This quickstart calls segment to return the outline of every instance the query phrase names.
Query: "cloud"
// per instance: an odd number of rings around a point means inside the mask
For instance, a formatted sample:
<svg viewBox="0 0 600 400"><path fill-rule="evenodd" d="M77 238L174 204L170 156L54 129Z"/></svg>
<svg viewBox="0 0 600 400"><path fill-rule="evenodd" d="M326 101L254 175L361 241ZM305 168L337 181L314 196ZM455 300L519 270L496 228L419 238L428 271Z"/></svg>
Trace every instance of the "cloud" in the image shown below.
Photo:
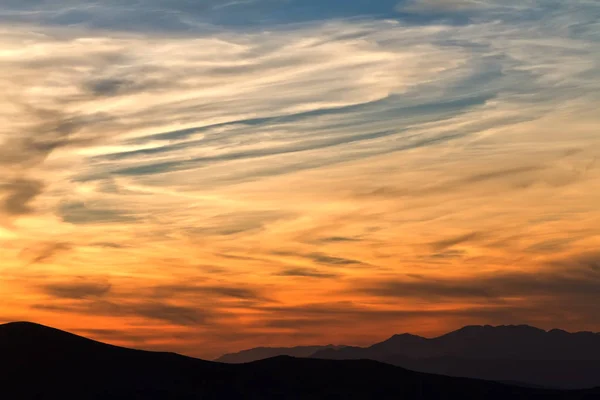
<svg viewBox="0 0 600 400"><path fill-rule="evenodd" d="M423 183L416 187L405 188L391 187L384 186L365 194L368 196L383 197L413 197L436 196L447 194L452 194L464 190L485 185L491 187L497 187L501 184L510 187L524 187L533 185L540 182L552 183L552 179L548 179L549 175L559 176L565 172L553 165L527 165L511 168L492 169L486 172L472 174L456 179L450 179L440 182L433 183L427 182ZM573 171L569 171L567 180L556 181L553 185L560 186L579 180L581 176Z"/></svg>
<svg viewBox="0 0 600 400"><path fill-rule="evenodd" d="M360 290L365 294L384 297L411 298L423 298L431 301L435 301L445 298L457 298L462 299L477 298L490 299L494 296L489 292L487 288L481 288L477 285L470 282L465 283L450 281L437 281L433 279L427 279L422 281L397 281L385 282Z"/></svg>
<svg viewBox="0 0 600 400"><path fill-rule="evenodd" d="M442 260L457 259L466 256L467 254L465 251L461 250L443 250L441 251L435 252L427 256L429 258L433 260Z"/></svg>
<svg viewBox="0 0 600 400"><path fill-rule="evenodd" d="M341 328L351 337L358 337L365 332L369 332L367 344L399 332L423 333L428 331L426 326L433 323L446 326L445 330L434 330L433 335L441 334L468 324L528 324L546 327L551 329L561 325L563 318L571 317L576 324L593 328L600 320L593 312L582 296L566 308L560 299L549 298L535 302L526 303L444 304L437 304L436 307L410 306L398 304L388 304L386 308L374 307L372 302L367 306L359 302L349 303L316 303L285 307L268 307L269 317L259 322L269 327L304 332L326 332L325 339L338 336ZM357 326L357 320L363 324L364 331ZM343 344L353 344L350 339Z"/></svg>
<svg viewBox="0 0 600 400"><path fill-rule="evenodd" d="M282 317L280 318L266 319L265 323L269 326L275 326L299 329L307 326L318 325L324 326L328 325L339 326L355 325L357 321L370 322L372 323L386 321L392 326L394 320L402 319L445 318L451 319L458 316L464 317L473 316L493 319L495 317L509 318L514 309L494 306L477 306L456 308L450 307L435 309L409 309L393 308L383 309L372 307L367 307L358 303L340 302L342 303L317 303L286 307L268 307L264 309Z"/></svg>
<svg viewBox="0 0 600 400"><path fill-rule="evenodd" d="M98 242L96 243L92 243L92 246L107 248L114 249L120 249L127 248L128 246L124 244L120 243L110 242Z"/></svg>
<svg viewBox="0 0 600 400"><path fill-rule="evenodd" d="M139 51L147 43L118 40L108 44L132 55L112 62L123 64L123 70L130 71L124 76L109 77L90 81L87 77L74 76L75 90L84 91L76 95L92 105L101 102L107 93L120 98L129 103L135 97L147 95L152 92L144 81L150 78L159 89L164 102L136 111L137 106L128 114L123 108L120 117L135 121L144 121L140 128L158 130L174 119L187 120L192 118L191 109L202 110L205 119L220 120L225 122L178 130L203 136L200 140L186 140L185 135L171 137L174 142L158 146L154 143L150 148L113 152L90 159L92 163L105 171L85 171L89 177L105 177L111 174L126 176L150 175L223 165L246 160L250 161L305 152L312 158L313 153L335 147L353 147L397 134L395 129L372 130L364 126L355 132L345 132L345 123L341 125L333 117L343 118L358 106L372 104L387 97L393 92L412 86L413 71L405 78L394 78L391 71L396 63L419 63L412 53L382 52L373 47L373 60L369 61L369 48L362 49L350 41L324 42L304 49L298 42L299 53L280 52L291 42L299 41L295 33L287 33L288 39L267 38L274 49L264 56L257 44L251 43L250 51L237 61L241 66L230 74L232 79L239 81L241 88L255 81L256 86L241 90L238 97L234 92L223 98L225 91L233 87L226 79L195 60L184 61L179 71L158 62L151 66L142 62L144 58ZM329 80L329 75L343 73L343 78L335 88L327 89L322 85L319 95L295 97L291 94L308 84L318 88L309 76L300 71L299 82L287 80L285 71L292 70L300 63L305 65L328 54L327 48L342 46L345 52L368 51L364 62L358 62L349 57L346 62L323 69L320 81ZM177 53L184 55L201 42L221 55L236 50L237 43L223 40L219 43L205 39L180 41ZM359 82L352 77L356 72L367 77L365 68L383 68L386 77L380 89L362 84L355 88L347 87L346 83ZM273 104L272 98L263 96L257 102L249 103L243 100L244 91L260 92L264 87L290 86L278 93L289 93L289 99ZM202 76L213 76L214 99L207 102L194 95L203 84L192 84L196 79L203 80ZM331 121L328 136L308 134L315 118ZM234 110L244 110L244 114L260 114L261 118L237 119ZM212 147L220 148L216 155L189 157L191 153L209 154ZM285 134L285 130L300 129L307 133L302 136ZM179 106L175 99L185 93L189 104ZM437 143L441 138L417 142L409 147ZM91 67L101 70L112 68L100 61ZM110 161L130 161L120 166L111 166ZM282 129L277 133L271 128L264 130L271 125L279 125ZM155 48L160 52L171 48L165 44ZM147 136L148 143L157 138L157 134ZM179 79L191 73L198 78ZM428 52L425 48L417 47L417 53ZM318 165L329 164L336 161L319 161ZM254 145L263 140L265 145L258 148ZM146 113L146 119L140 119L140 112ZM442 69L445 61L439 59L439 65ZM246 79L247 73L257 79ZM390 129L398 124L388 123ZM231 147L232 142L242 146ZM248 64L257 66L249 70ZM129 124L131 131L137 126Z"/></svg>
<svg viewBox="0 0 600 400"><path fill-rule="evenodd" d="M29 214L33 212L31 204L37 196L41 194L44 186L42 182L24 178L18 178L11 182L0 184L0 191L5 193L3 204L3 209L7 214L15 216Z"/></svg>
<svg viewBox="0 0 600 400"><path fill-rule="evenodd" d="M186 295L199 295L204 297L209 301L217 302L220 298L230 298L242 300L264 300L266 297L257 290L252 288L233 286L227 286L205 285L207 286L197 285L183 284L181 285L161 285L157 286L152 289L158 296L162 297L166 296L168 297Z"/></svg>
<svg viewBox="0 0 600 400"><path fill-rule="evenodd" d="M6 167L18 166L22 168L31 168L40 164L54 151L71 143L72 137L81 127L82 121L78 121L64 112L56 109L44 108L27 103L27 100L12 101L10 106L20 108L22 113L27 114L31 121L30 125L13 134L4 141L0 155L0 164ZM14 87L14 83L10 86Z"/></svg>
<svg viewBox="0 0 600 400"><path fill-rule="evenodd" d="M478 232L472 232L467 234L466 234L446 239L437 241L430 243L430 245L434 250L439 251L445 250L454 246L469 242L475 240L479 239L482 235Z"/></svg>
<svg viewBox="0 0 600 400"><path fill-rule="evenodd" d="M320 271L315 269L303 268L291 268L281 271L276 275L282 276L299 277L322 278L334 278L339 276L338 274L334 274Z"/></svg>
<svg viewBox="0 0 600 400"><path fill-rule="evenodd" d="M327 243L328 242L332 243L351 242L357 242L361 240L362 239L352 237L336 236L332 236L330 237L326 237L319 239L319 241Z"/></svg>
<svg viewBox="0 0 600 400"><path fill-rule="evenodd" d="M477 9L489 7L492 5L484 0L408 0L410 1L400 3L397 7L397 10L401 11L422 12L454 12Z"/></svg>
<svg viewBox="0 0 600 400"><path fill-rule="evenodd" d="M529 246L528 250L535 252L546 253L550 253L561 252L565 250L577 240L576 238L573 237L569 238L554 238L542 241Z"/></svg>
<svg viewBox="0 0 600 400"><path fill-rule="evenodd" d="M208 323L208 317L210 313L194 307L174 305L162 302L145 301L133 302L114 302L102 300L85 300L74 303L36 304L32 306L35 309L45 311L67 313L72 313L82 315L117 317L134 317L182 326L189 326L202 325Z"/></svg>
<svg viewBox="0 0 600 400"><path fill-rule="evenodd" d="M41 177L45 175L38 170L55 151L73 146L79 146L93 142L95 138L77 134L93 119L79 118L60 109L66 106L67 101L63 99L59 100L50 107L37 105L35 100L23 99L25 90L18 77L7 83L7 107L19 110L18 115L27 122L16 123L7 121L7 128L17 130L7 135L0 135L0 165L4 170L4 175L0 181L0 192L6 192L3 204L3 211L13 217L33 213L32 202L42 194L47 185ZM35 87L34 77L30 84ZM26 72L36 72L30 69ZM13 114L12 118L19 118ZM36 178L28 177L32 175Z"/></svg>
<svg viewBox="0 0 600 400"><path fill-rule="evenodd" d="M39 303L31 306L37 310L101 317L122 318L135 317L142 321L151 321L182 326L201 326L208 325L217 326L219 321L234 316L232 312L236 309L242 310L249 309L273 302L257 288L228 285L213 285L175 284L151 285L117 286L106 281L88 278L66 280L38 286L40 291L50 298L44 303Z"/></svg>
<svg viewBox="0 0 600 400"><path fill-rule="evenodd" d="M518 167L486 172L472 175L465 178L458 183L472 184L470 183L477 183L509 177L517 176L532 172L538 172L545 168L542 166L522 166Z"/></svg>
<svg viewBox="0 0 600 400"><path fill-rule="evenodd" d="M116 223L124 223L137 221L137 219L132 213L117 209L99 208L89 208L84 202L72 202L70 203L63 203L58 210L59 214L65 222L76 224Z"/></svg>
<svg viewBox="0 0 600 400"><path fill-rule="evenodd" d="M216 2L145 0L135 3L62 1L9 3L0 13L0 44L4 74L0 75L0 209L11 222L0 228L3 268L7 271L2 287L11 314L62 322L66 312L77 329L90 321L108 326L187 332L195 337L173 338L170 345L192 352L229 346L228 337L251 348L256 341L325 340L344 327L340 341L369 339L399 329L439 331L464 323L525 321L588 328L599 320L592 300L597 292L598 172L594 160L598 152L598 3L589 1L525 4L513 2L426 1L403 2L409 8L392 13L396 0L323 5L315 0L243 4L220 8ZM110 275L110 291L92 277L99 273ZM72 274L88 279L63 278Z"/></svg>
<svg viewBox="0 0 600 400"><path fill-rule="evenodd" d="M534 303L540 298L549 298L564 299L574 297L588 296L597 297L600 292L600 276L594 274L592 269L577 269L549 270L533 272L497 272L493 274L479 274L472 276L467 280L460 278L435 278L430 276L407 280L389 280L368 284L360 284L354 289L359 293L376 297L409 298L423 299L429 301L478 299L492 303L517 298L529 299Z"/></svg>
<svg viewBox="0 0 600 400"><path fill-rule="evenodd" d="M136 343L136 345L145 344L154 339L158 339L164 337L163 333L155 334L149 332L133 333L120 329L78 329L76 332L85 336L102 341L114 342L115 341Z"/></svg>
<svg viewBox="0 0 600 400"><path fill-rule="evenodd" d="M320 150L338 146L350 144L367 140L371 140L393 135L394 131L382 131L331 139L319 139L302 143L296 143L292 146L273 147L268 149L253 150L249 150L245 152L235 152L221 156L203 157L177 162L163 162L138 166L114 171L113 174L130 176L167 173L168 172L189 170L219 162L243 160L248 159L260 159L271 156L276 156L308 151ZM144 150L133 152L138 154L142 153L157 153L168 152L174 149L165 146L160 149L155 149L148 151ZM131 154L121 154L110 156L118 159ZM172 146L176 149L184 148L187 146Z"/></svg>
<svg viewBox="0 0 600 400"><path fill-rule="evenodd" d="M591 252L555 260L551 264L563 269L576 270L584 269L583 270L589 269L596 272L600 272L600 253L596 252Z"/></svg>
<svg viewBox="0 0 600 400"><path fill-rule="evenodd" d="M293 216L278 210L266 211L261 211L257 210L250 212L240 212L225 214L220 214L205 220L202 227L196 227L189 230L191 236L204 236L208 235L227 236L255 231L254 232L266 229L269 225Z"/></svg>
<svg viewBox="0 0 600 400"><path fill-rule="evenodd" d="M206 323L207 315L201 311L195 308L171 305L160 303L148 303L131 306L126 312L148 318L171 323L178 325L193 325Z"/></svg>
<svg viewBox="0 0 600 400"><path fill-rule="evenodd" d="M17 5L11 0L4 8L0 17L0 21L5 20L47 25L72 26L108 31L113 30L170 34L192 33L196 34L214 30L214 25L225 26L235 29L298 23L304 23L308 21L362 17L373 15L391 14L396 0L382 0L377 3L358 1L343 5L336 3L329 4L325 8L317 0L292 0L283 2L270 0L200 0L192 2L181 0L166 1L162 0L146 0L135 3L125 3L115 0L107 0L100 3L90 0L75 2L68 0L55 1L50 4L39 2L23 2Z"/></svg>
<svg viewBox="0 0 600 400"><path fill-rule="evenodd" d="M97 298L106 296L111 291L111 286L109 283L99 282L87 282L83 280L81 281L56 283L48 284L43 286L43 291L50 296L61 299L76 299Z"/></svg>
<svg viewBox="0 0 600 400"><path fill-rule="evenodd" d="M358 260L336 256L319 252L309 253L304 253L298 252L277 250L272 252L273 255L288 257L305 259L317 264L332 266L346 267L361 265L364 263Z"/></svg>
<svg viewBox="0 0 600 400"><path fill-rule="evenodd" d="M345 326L351 323L349 321L331 318L302 318L298 319L290 318L272 318L274 319L269 319L263 322L264 326L272 328L283 329L291 329L300 331L319 327L328 326Z"/></svg>
<svg viewBox="0 0 600 400"><path fill-rule="evenodd" d="M340 257L333 256L321 253L312 253L305 256L317 263L322 264L335 266L339 266L358 265L363 264L361 261Z"/></svg>
<svg viewBox="0 0 600 400"><path fill-rule="evenodd" d="M47 262L52 260L57 254L63 253L72 249L73 245L68 242L56 242L52 243L39 243L34 246L25 248L21 252L21 256L27 258L31 264L35 264Z"/></svg>
<svg viewBox="0 0 600 400"><path fill-rule="evenodd" d="M106 79L101 79L88 82L86 84L87 89L91 92L92 95L99 96L110 96L117 95L124 92L131 83L130 81L113 78L108 78Z"/></svg>

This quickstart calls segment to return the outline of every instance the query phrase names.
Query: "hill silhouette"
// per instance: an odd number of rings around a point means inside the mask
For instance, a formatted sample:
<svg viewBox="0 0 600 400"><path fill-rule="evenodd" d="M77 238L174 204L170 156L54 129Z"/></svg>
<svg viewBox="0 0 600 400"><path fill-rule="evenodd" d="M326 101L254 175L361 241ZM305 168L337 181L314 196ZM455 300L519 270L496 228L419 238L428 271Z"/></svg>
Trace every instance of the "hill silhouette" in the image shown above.
<svg viewBox="0 0 600 400"><path fill-rule="evenodd" d="M332 398L355 399L462 399L597 399L600 395L600 389L576 391L563 391L526 388L493 382L433 375L416 372L371 360L324 360L281 356L245 364L225 364L195 359L171 353L148 352L108 345L58 330L31 323L13 323L0 326L0 392L3 398L12 399L262 399L328 399Z"/></svg>

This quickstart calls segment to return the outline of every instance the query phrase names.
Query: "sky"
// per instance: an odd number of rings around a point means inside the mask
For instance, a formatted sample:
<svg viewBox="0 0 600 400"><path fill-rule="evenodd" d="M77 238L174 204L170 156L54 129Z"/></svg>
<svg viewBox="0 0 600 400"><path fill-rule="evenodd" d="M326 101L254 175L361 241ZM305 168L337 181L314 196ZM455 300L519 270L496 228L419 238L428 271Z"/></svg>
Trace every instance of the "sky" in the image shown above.
<svg viewBox="0 0 600 400"><path fill-rule="evenodd" d="M248 347L323 344L367 345L404 331L431 337L470 324L529 324L548 329L600 331L600 3L595 0L143 0L3 0L0 12L0 269L0 322L23 320L39 322L110 343L145 349L174 351L206 359Z"/></svg>

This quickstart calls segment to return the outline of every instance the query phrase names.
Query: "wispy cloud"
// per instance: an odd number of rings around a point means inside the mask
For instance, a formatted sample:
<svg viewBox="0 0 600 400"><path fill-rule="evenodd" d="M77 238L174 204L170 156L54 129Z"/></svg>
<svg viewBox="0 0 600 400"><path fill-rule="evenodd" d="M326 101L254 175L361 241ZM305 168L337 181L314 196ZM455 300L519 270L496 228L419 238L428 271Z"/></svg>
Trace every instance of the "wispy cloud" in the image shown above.
<svg viewBox="0 0 600 400"><path fill-rule="evenodd" d="M25 259L29 260L31 264L42 263L51 260L57 255L70 250L74 247L71 243L67 242L52 242L50 243L37 243L31 246L32 247L27 247L22 250L20 255Z"/></svg>
<svg viewBox="0 0 600 400"><path fill-rule="evenodd" d="M104 301L87 301L78 303L62 304L39 304L33 305L33 309L49 312L72 313L78 315L90 315L98 317L134 317L147 319L153 321L184 326L199 326L207 323L207 314L201 310L196 308L176 305L159 302L140 302L123 304Z"/></svg>
<svg viewBox="0 0 600 400"><path fill-rule="evenodd" d="M438 251L444 250L453 246L469 242L477 239L481 234L477 232L473 232L458 236L436 241L430 244L432 248Z"/></svg>
<svg viewBox="0 0 600 400"><path fill-rule="evenodd" d="M315 269L301 268L290 268L280 272L279 275L284 276L290 276L316 278L334 278L339 276L339 275L327 272L323 272Z"/></svg>
<svg viewBox="0 0 600 400"><path fill-rule="evenodd" d="M436 301L442 299L462 299L477 298L494 302L506 299L523 299L527 302L535 302L538 296L551 299L569 297L596 296L600 285L600 276L591 268L585 269L571 268L557 271L513 272L497 272L493 274L478 275L470 276L467 281L457 278L438 278L431 276L422 276L410 279L381 281L372 285L366 285L361 289L357 289L369 295L386 297L407 298L420 298L430 301ZM592 267L595 261L591 259Z"/></svg>
<svg viewBox="0 0 600 400"><path fill-rule="evenodd" d="M402 2L396 7L400 11L425 12L427 11L432 12L442 12L455 11L455 12L475 9L488 7L492 7L494 3L483 0L411 0L413 1Z"/></svg>
<svg viewBox="0 0 600 400"><path fill-rule="evenodd" d="M32 213L33 209L30 203L39 195L42 193L43 188L43 184L39 181L20 178L17 178L11 182L4 183L0 188L0 191L4 193L4 211L10 215L20 215Z"/></svg>
<svg viewBox="0 0 600 400"><path fill-rule="evenodd" d="M65 282L48 284L43 286L43 290L49 295L56 298L67 299L83 299L91 297L102 297L109 293L111 285L107 283L97 282L88 282L84 281Z"/></svg>

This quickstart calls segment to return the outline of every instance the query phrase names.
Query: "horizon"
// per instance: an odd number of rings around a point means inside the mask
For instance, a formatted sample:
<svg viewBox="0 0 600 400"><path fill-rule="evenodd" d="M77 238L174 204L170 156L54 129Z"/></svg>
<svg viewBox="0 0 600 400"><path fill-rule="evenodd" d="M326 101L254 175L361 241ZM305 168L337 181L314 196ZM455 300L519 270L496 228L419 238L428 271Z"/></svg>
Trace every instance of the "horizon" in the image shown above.
<svg viewBox="0 0 600 400"><path fill-rule="evenodd" d="M429 338L470 325L526 324L548 330L558 326L567 331L600 331L600 193L600 2L589 0L540 1L492 0L399 0L328 2L309 0L142 0L134 2L85 0L9 1L0 10L0 84L4 94L0 108L0 321L31 320L120 346L169 351L211 359L228 349L332 343L365 346L404 331Z"/></svg>
<svg viewBox="0 0 600 400"><path fill-rule="evenodd" d="M506 325L466 325L460 328L435 336L423 336L414 334L409 332L397 333L391 335L382 340L367 344L359 347L364 348L390 340L398 336L408 335L422 338L432 340L440 338L446 335L465 330L468 328L490 328L494 329L503 328L523 328L532 329L546 333L551 333L557 331L575 335L584 333L589 334L600 335L600 332L586 331L568 331L559 328L545 329L525 324L510 324ZM224 356L260 349L265 349L311 347L325 347L330 346L339 348L348 347L353 347L353 344L335 343L320 344L314 343L313 344L295 345L281 347L279 346L258 346L250 348L236 349L232 349L207 360L217 361ZM109 341L103 341L73 332L31 321L11 321L9 322L0 322L0 327L10 325L31 325L58 331L97 341L104 344L115 345ZM157 349L148 349L131 347L129 348L147 351L155 351L159 352L168 351L168 349L163 350ZM193 355L174 352L177 354L194 357Z"/></svg>

